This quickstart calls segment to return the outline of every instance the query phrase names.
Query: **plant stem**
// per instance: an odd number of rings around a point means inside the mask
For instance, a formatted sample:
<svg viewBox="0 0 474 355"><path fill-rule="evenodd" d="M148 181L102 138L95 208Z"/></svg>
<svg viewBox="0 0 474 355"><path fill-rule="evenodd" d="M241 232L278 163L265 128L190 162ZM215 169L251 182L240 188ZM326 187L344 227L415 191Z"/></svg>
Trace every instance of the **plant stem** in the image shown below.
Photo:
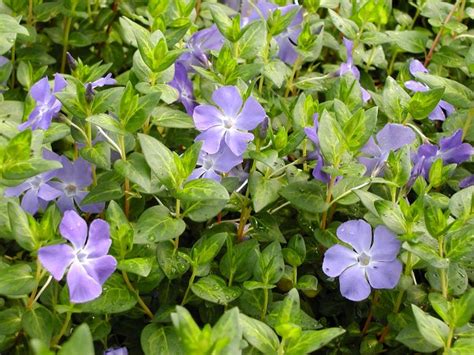
<svg viewBox="0 0 474 355"><path fill-rule="evenodd" d="M287 83L284 96L287 98L291 90L291 92L293 92L292 88L293 86L293 81L296 73L301 63L301 59L300 56L298 56L294 63L290 77Z"/></svg>
<svg viewBox="0 0 474 355"><path fill-rule="evenodd" d="M71 17L67 17L66 16L64 29L63 46L62 58L61 63L60 72L64 74L66 66L67 58L67 54L69 42L69 35L72 23L72 19Z"/></svg>
<svg viewBox="0 0 474 355"><path fill-rule="evenodd" d="M328 187L327 192L325 203L330 204L332 196L332 191L335 181L336 177L331 177ZM323 213L321 220L320 227L320 229L324 230L326 227L327 221L328 209L326 209Z"/></svg>
<svg viewBox="0 0 474 355"><path fill-rule="evenodd" d="M263 289L264 293L264 302L262 311L261 316L261 320L264 320L266 316L268 306L269 298L268 289L266 288Z"/></svg>
<svg viewBox="0 0 474 355"><path fill-rule="evenodd" d="M12 67L11 78L11 89L13 89L15 85L15 76L16 78L15 71L15 65L16 51L16 47L15 43L14 43L11 49L11 63Z"/></svg>
<svg viewBox="0 0 474 355"><path fill-rule="evenodd" d="M430 49L425 59L424 66L426 67L430 62L434 53L435 48L439 42L444 31L445 27L450 20L457 8L461 0L457 0L450 12L449 12L442 25L434 40Z"/></svg>
<svg viewBox="0 0 474 355"><path fill-rule="evenodd" d="M54 338L53 339L51 345L52 348L56 347L61 339L63 337L67 330L71 319L72 314L69 310L66 314L66 316L63 324L58 335Z"/></svg>
<svg viewBox="0 0 474 355"><path fill-rule="evenodd" d="M390 76L392 74L396 58L397 58L399 51L397 50L395 50L393 54L387 70L387 74Z"/></svg>
<svg viewBox="0 0 474 355"><path fill-rule="evenodd" d="M144 312L150 319L154 319L154 315L145 303L140 296L138 291L134 288L130 281L126 272L127 271L122 270L122 275L125 282L128 287L136 296L138 302Z"/></svg>
<svg viewBox="0 0 474 355"><path fill-rule="evenodd" d="M194 268L193 269L192 274L189 280L187 288L184 295L183 299L181 303L181 306L185 305L187 301L188 296L195 279L196 275Z"/></svg>
<svg viewBox="0 0 474 355"><path fill-rule="evenodd" d="M28 3L28 11L27 24L30 26L32 26L33 22L33 0L29 0Z"/></svg>
<svg viewBox="0 0 474 355"><path fill-rule="evenodd" d="M42 272L42 267L38 257L36 260L35 286L28 300L26 307L27 309L31 309L34 303L38 289L41 279L44 274Z"/></svg>
<svg viewBox="0 0 474 355"><path fill-rule="evenodd" d="M175 211L175 215L178 220L180 217L180 208L181 210L180 203L181 205L180 199L176 199ZM174 242L174 252L176 252L179 246L179 240L180 236L177 236Z"/></svg>
<svg viewBox="0 0 474 355"><path fill-rule="evenodd" d="M447 299L448 297L448 282L447 278L446 269L442 267L439 271L440 276L440 280L442 292L443 297ZM444 258L444 242L443 237L442 235L438 237L438 242L439 254L441 258Z"/></svg>

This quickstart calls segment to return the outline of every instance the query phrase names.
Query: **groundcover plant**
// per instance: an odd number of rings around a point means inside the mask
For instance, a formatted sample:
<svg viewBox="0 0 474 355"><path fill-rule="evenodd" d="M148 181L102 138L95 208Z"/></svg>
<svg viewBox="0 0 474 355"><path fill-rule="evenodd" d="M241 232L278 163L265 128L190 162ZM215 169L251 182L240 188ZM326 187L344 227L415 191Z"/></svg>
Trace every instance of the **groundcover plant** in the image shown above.
<svg viewBox="0 0 474 355"><path fill-rule="evenodd" d="M0 353L5 354L311 354L440 353L453 355L474 353L474 292L471 285L474 278L474 81L474 0L392 0L242 0L0 0Z"/></svg>

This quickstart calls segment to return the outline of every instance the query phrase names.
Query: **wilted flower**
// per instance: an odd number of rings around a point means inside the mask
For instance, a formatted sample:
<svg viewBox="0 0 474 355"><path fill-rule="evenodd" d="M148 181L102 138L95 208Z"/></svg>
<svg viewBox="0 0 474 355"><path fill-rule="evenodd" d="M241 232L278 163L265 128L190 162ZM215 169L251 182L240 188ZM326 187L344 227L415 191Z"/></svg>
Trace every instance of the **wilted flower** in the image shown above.
<svg viewBox="0 0 474 355"><path fill-rule="evenodd" d="M364 153L371 157L359 157L360 162L366 166L366 175L374 174L376 176L383 171L384 164L388 157L390 151L395 151L406 145L410 144L417 138L411 128L398 124L386 124L376 135L376 141L372 136L361 150Z"/></svg>
<svg viewBox="0 0 474 355"><path fill-rule="evenodd" d="M225 86L214 91L212 98L219 108L206 104L197 106L194 110L193 117L196 128L202 132L195 139L199 141L203 141L202 149L209 154L214 154L218 152L222 141L226 144L235 155L239 156L243 154L247 147L247 143L254 138L253 134L246 131L256 128L259 123L262 122L266 115L263 108L253 97L249 97L244 104L240 94L237 88L233 86Z"/></svg>
<svg viewBox="0 0 474 355"><path fill-rule="evenodd" d="M236 156L224 143L218 152L214 154L207 153L203 150L201 150L197 163L199 167L194 170L190 176L189 180L200 178L200 177L221 181L220 173L227 173L234 167L243 162L242 156Z"/></svg>
<svg viewBox="0 0 474 355"><path fill-rule="evenodd" d="M413 157L414 167L412 173L412 179L416 178L417 176L422 175L428 180L429 171L434 161L440 158L442 159L444 164L459 164L468 160L474 153L474 148L468 143L462 143L462 130L459 129L449 137L442 138L439 143L439 147L430 143L426 143L420 146L417 152Z"/></svg>
<svg viewBox="0 0 474 355"><path fill-rule="evenodd" d="M337 230L337 235L340 240L350 245L352 248L336 244L325 252L323 264L323 272L330 277L339 277L340 289L342 296L353 301L360 301L365 299L370 295L371 287L375 289L392 289L397 285L402 269L402 264L397 258L400 247L400 242L393 233L384 226L376 226L373 238L371 225L363 220L351 220L340 225Z"/></svg>
<svg viewBox="0 0 474 355"><path fill-rule="evenodd" d="M350 40L344 37L343 39L344 45L346 49L347 57L346 62L342 63L338 72L338 75L342 76L346 73L350 72L360 82L360 73L357 67L353 62L353 41ZM370 93L366 90L360 86L360 88L362 95L362 101L367 102L371 97Z"/></svg>
<svg viewBox="0 0 474 355"><path fill-rule="evenodd" d="M56 171L56 177L61 181L51 181L50 183L53 187L62 192L57 202L58 207L63 211L72 210L76 210L75 203L76 203L82 211L90 213L98 213L102 211L104 207L104 203L89 204L82 206L81 203L82 201L88 193L86 189L92 184L92 171L91 166L88 162L81 158L79 158L73 162L69 161L65 156L57 157L64 167Z"/></svg>
<svg viewBox="0 0 474 355"><path fill-rule="evenodd" d="M191 81L188 77L188 73L185 66L180 62L175 62L175 71L173 80L169 82L169 85L175 88L179 93L179 100L184 106L188 114L192 116L196 103L194 98L193 89L193 85Z"/></svg>
<svg viewBox="0 0 474 355"><path fill-rule="evenodd" d="M54 188L47 183L52 179L55 178L57 174L57 170L51 170L28 179L24 182L14 187L5 188L4 194L6 197L19 196L24 193L21 203L21 207L27 212L33 215L40 209L43 210L47 207L49 201L52 201L61 195L61 191ZM43 150L43 157L46 159L54 160L55 154L47 150Z"/></svg>
<svg viewBox="0 0 474 355"><path fill-rule="evenodd" d="M48 129L53 118L58 114L61 109L62 105L58 99L53 94L60 91L67 87L67 83L60 74L55 74L54 85L53 91L51 90L47 76L41 79L31 87L30 92L31 97L36 101L36 106L30 114L28 120L17 127L21 132L29 127L33 130L40 129Z"/></svg>
<svg viewBox="0 0 474 355"><path fill-rule="evenodd" d="M313 127L306 127L304 130L307 136L314 144L316 148L313 154L317 160L317 164L312 173L313 177L327 184L330 180L330 176L326 173L321 170L324 166L324 160L321 153L318 134L318 130L319 124L318 119L318 115L317 113L313 115L314 125Z"/></svg>
<svg viewBox="0 0 474 355"><path fill-rule="evenodd" d="M186 45L188 51L184 53L179 57L178 62L182 63L188 71L192 69L192 65L198 66L209 67L210 63L207 57L206 53L211 50L220 50L224 42L224 38L215 25L212 25L211 27L195 32L188 41Z"/></svg>
<svg viewBox="0 0 474 355"><path fill-rule="evenodd" d="M71 243L72 247L67 244L61 244L42 247L38 253L39 260L45 269L49 271L56 280L61 280L67 270L67 282L69 289L70 301L74 303L81 303L90 301L100 296L102 292L102 286L114 271L117 264L115 258L107 254L111 245L109 226L103 219L97 219L92 222L88 231L86 221L79 216L75 211L66 211L59 227L61 235Z"/></svg>
<svg viewBox="0 0 474 355"><path fill-rule="evenodd" d="M443 121L454 111L454 107L450 104L444 100L440 100L438 104L432 112L427 116L431 120L438 120ZM404 83L406 88L410 89L414 92L421 92L428 91L430 88L426 85L417 81L409 80ZM410 72L414 77L418 73L428 73L428 71L420 61L414 59L410 63L409 68Z"/></svg>

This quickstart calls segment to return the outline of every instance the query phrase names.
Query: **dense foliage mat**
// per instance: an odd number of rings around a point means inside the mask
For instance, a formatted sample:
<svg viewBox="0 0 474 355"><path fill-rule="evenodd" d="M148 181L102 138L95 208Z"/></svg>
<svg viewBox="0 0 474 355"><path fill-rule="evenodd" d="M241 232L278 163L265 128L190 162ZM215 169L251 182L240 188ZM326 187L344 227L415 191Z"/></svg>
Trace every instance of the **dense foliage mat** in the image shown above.
<svg viewBox="0 0 474 355"><path fill-rule="evenodd" d="M175 0L0 0L0 352L7 354L281 354L338 353L353 354L435 352L453 355L474 353L473 311L474 245L474 92L474 1L303 0L290 3L286 0Z"/></svg>

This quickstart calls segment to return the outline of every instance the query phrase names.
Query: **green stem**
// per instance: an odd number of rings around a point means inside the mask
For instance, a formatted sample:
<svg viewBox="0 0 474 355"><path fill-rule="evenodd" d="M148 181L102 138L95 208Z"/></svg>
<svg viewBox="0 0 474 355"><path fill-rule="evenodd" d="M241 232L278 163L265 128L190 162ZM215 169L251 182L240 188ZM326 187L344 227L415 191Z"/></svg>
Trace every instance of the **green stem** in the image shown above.
<svg viewBox="0 0 474 355"><path fill-rule="evenodd" d="M28 13L27 24L30 26L32 26L33 22L33 0L29 0L28 3Z"/></svg>
<svg viewBox="0 0 474 355"><path fill-rule="evenodd" d="M453 326L451 326L449 330L449 332L447 340L445 350L445 354L446 352L447 349L448 351L451 347L453 338L454 338L454 333L455 327Z"/></svg>
<svg viewBox="0 0 474 355"><path fill-rule="evenodd" d="M399 53L398 49L397 51L396 49L393 54L387 70L388 77L389 76L392 74L394 67L395 61Z"/></svg>
<svg viewBox="0 0 474 355"><path fill-rule="evenodd" d="M261 320L264 320L266 316L268 305L269 300L269 296L268 289L266 288L263 289L264 293L264 302L262 311L261 316Z"/></svg>
<svg viewBox="0 0 474 355"><path fill-rule="evenodd" d="M27 309L31 309L34 304L34 300L35 300L39 285L42 277L43 277L44 273L42 272L42 268L41 263L37 257L36 262L35 285L35 286L28 300L26 307Z"/></svg>
<svg viewBox="0 0 474 355"><path fill-rule="evenodd" d="M301 64L301 58L298 56L294 63L290 77L287 83L284 96L287 97L292 90L294 78L295 78L295 75Z"/></svg>
<svg viewBox="0 0 474 355"><path fill-rule="evenodd" d="M180 211L181 207L180 206L181 204L180 199L176 199L175 211L175 215L177 219L180 219ZM177 236L174 242L174 252L176 252L179 246L179 240L180 236Z"/></svg>
<svg viewBox="0 0 474 355"><path fill-rule="evenodd" d="M71 17L67 17L66 16L64 29L63 46L62 58L61 63L60 72L64 74L66 66L67 58L67 54L69 42L69 36L71 28L72 23L72 19Z"/></svg>
<svg viewBox="0 0 474 355"><path fill-rule="evenodd" d="M332 190L335 182L336 177L331 177L328 187L327 191L326 198L325 202L329 205L331 203L332 194ZM320 229L324 230L325 228L326 230L327 219L329 206L328 207L323 213L320 224Z"/></svg>
<svg viewBox="0 0 474 355"><path fill-rule="evenodd" d="M122 275L125 282L127 286L135 295L139 304L146 315L151 319L155 318L154 317L153 313L151 311L145 303L140 296L138 291L134 288L130 281L126 272L127 271L122 270Z"/></svg>
<svg viewBox="0 0 474 355"><path fill-rule="evenodd" d="M11 78L11 89L13 89L15 85L15 77L16 79L15 71L15 67L16 51L16 47L15 43L14 43L11 49L11 63L12 67Z"/></svg>
<svg viewBox="0 0 474 355"><path fill-rule="evenodd" d="M72 314L69 310L66 314L66 316L63 324L58 335L54 338L53 339L51 345L52 348L56 347L61 339L65 334L67 330L68 329Z"/></svg>
<svg viewBox="0 0 474 355"><path fill-rule="evenodd" d="M188 285L184 295L183 299L181 303L181 306L185 305L187 301L189 294L189 293L194 282L196 275L196 273L193 267L193 271L188 283Z"/></svg>
<svg viewBox="0 0 474 355"><path fill-rule="evenodd" d="M447 299L448 297L448 283L446 269L442 267L439 271L440 276L440 280L442 292L443 297ZM443 237L442 235L438 237L438 240L439 254L441 258L444 258L444 242Z"/></svg>
<svg viewBox="0 0 474 355"><path fill-rule="evenodd" d="M296 287L297 281L297 267L295 266L294 265L292 270L293 278L293 287Z"/></svg>

